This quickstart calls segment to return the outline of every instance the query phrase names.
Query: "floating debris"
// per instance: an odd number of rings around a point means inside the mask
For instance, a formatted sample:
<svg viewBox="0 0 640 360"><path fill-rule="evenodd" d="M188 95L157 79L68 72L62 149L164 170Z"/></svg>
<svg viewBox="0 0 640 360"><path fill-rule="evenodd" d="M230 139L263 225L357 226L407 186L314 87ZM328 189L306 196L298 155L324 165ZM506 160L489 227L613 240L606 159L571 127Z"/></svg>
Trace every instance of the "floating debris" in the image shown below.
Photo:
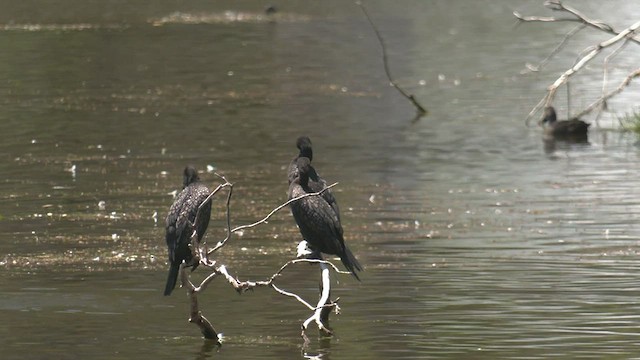
<svg viewBox="0 0 640 360"><path fill-rule="evenodd" d="M102 200L100 201L99 201L97 206L100 211L104 211L106 208L106 202Z"/></svg>

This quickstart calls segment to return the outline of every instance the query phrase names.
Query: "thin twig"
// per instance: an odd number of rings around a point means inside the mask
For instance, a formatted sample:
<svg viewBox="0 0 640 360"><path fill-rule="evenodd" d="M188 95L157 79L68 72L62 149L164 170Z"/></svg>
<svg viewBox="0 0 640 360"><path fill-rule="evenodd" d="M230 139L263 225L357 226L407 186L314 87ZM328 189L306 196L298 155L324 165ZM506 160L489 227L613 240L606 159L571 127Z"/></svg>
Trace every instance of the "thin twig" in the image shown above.
<svg viewBox="0 0 640 360"><path fill-rule="evenodd" d="M318 196L335 186L339 184L336 182L324 188L320 191L312 193L307 193L303 195L290 199L284 203L275 208L262 219L258 221L251 224L244 225L233 228L230 232L235 232L249 228L254 227L263 223L266 223L270 217L293 202L294 202L309 196Z"/></svg>
<svg viewBox="0 0 640 360"><path fill-rule="evenodd" d="M579 113L574 116L578 118L592 111L608 101L608 100L621 92L626 87L630 84L633 79L640 76L640 67L629 74L619 85L616 89L611 91L594 102L592 103Z"/></svg>
<svg viewBox="0 0 640 360"><path fill-rule="evenodd" d="M586 27L586 25L582 23L575 27L566 34L558 45L550 52L548 56L544 59L536 66L529 64L525 66L532 72L537 72L541 70L551 59L554 56L561 50L568 41L573 36ZM513 15L517 14L515 11Z"/></svg>

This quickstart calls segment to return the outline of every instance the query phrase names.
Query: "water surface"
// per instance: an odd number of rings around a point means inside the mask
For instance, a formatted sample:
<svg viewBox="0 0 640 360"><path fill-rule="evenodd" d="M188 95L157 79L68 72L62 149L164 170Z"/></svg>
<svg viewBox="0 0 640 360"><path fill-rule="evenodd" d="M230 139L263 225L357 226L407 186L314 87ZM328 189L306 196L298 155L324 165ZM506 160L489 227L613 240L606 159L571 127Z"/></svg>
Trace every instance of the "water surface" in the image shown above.
<svg viewBox="0 0 640 360"><path fill-rule="evenodd" d="M0 23L0 116L5 136L0 148L0 279L0 346L6 359L246 358L403 359L419 358L456 359L631 358L638 347L637 220L640 192L637 138L618 131L617 119L609 113L592 129L588 146L560 144L546 150L537 127L524 127L524 117L550 84L575 59L576 50L565 51L540 74L522 74L526 64L541 61L572 25L514 24L513 9L529 15L547 15L538 1L367 1L368 9L387 42L391 69L397 80L429 109L429 116L415 121L413 107L390 87L384 74L379 44L357 5L336 0L317 3L282 1L274 17L264 15L264 2L82 1L43 1L4 2ZM295 138L304 133L314 141L314 165L329 182L335 182L347 242L366 268L361 284L348 276L338 275L333 294L341 298L342 313L331 317L336 336L319 340L312 330L310 346L303 347L299 325L310 314L300 304L264 288L240 296L219 279L201 297L202 311L226 337L221 351L202 340L196 327L187 323L188 303L183 291L162 297L167 268L162 224L185 165L212 166L235 184L231 207L234 226L255 221L286 200L286 165L296 153ZM294 254L299 234L287 210L234 239L215 256L241 279L266 279ZM622 29L635 21L639 11L628 1L577 3L584 12ZM572 108L584 107L599 94L602 79L598 62L572 84ZM278 283L314 301L318 274L312 265L288 269ZM610 69L615 84L640 60L630 45ZM207 237L211 243L224 237L223 201L219 197ZM632 87L609 105L620 113L631 110L638 93ZM577 50L608 37L585 30L571 43ZM213 187L220 182L213 173L203 173L203 180ZM565 94L560 92L556 107L566 116ZM193 277L202 279L207 271L199 268Z"/></svg>

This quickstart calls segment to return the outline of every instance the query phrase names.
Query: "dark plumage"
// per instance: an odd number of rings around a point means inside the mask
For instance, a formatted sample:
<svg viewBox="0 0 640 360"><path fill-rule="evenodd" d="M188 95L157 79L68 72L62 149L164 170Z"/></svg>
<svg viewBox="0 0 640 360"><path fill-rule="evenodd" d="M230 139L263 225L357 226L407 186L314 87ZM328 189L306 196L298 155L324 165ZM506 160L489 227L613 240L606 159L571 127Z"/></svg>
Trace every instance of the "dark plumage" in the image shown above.
<svg viewBox="0 0 640 360"><path fill-rule="evenodd" d="M586 140L588 131L590 124L578 119L574 119L558 121L556 115L555 109L549 105L544 111L544 116L541 122L543 126L546 124L544 128L545 136L551 138L574 140Z"/></svg>
<svg viewBox="0 0 640 360"><path fill-rule="evenodd" d="M359 280L356 270L362 271L362 267L344 242L343 231L338 215L322 196L308 196L290 204L291 211L303 237L307 241L314 251L338 256L346 268ZM310 188L310 174L316 173L307 157L300 157L296 160L297 174L289 186L288 197L291 199L309 193L317 192Z"/></svg>
<svg viewBox="0 0 640 360"><path fill-rule="evenodd" d="M292 160L288 168L288 183L291 184L298 175L299 171L298 169L297 160L302 157L306 158L311 162L313 158L312 144L310 138L306 136L301 136L296 140L296 145L299 150L299 154ZM314 168L310 166L310 169L308 185L312 192L318 192L324 189L327 185L326 181L318 175ZM322 193L322 196L325 200L334 210L339 220L340 218L340 211L336 200L330 189Z"/></svg>
<svg viewBox="0 0 640 360"><path fill-rule="evenodd" d="M188 165L184 170L183 190L178 194L170 208L166 220L166 241L168 249L170 268L164 293L164 295L170 295L176 284L179 272L180 266L183 261L187 264L192 266L194 271L198 264L192 264L193 256L189 245L191 236L194 229L192 225L195 221L198 209L210 194L210 190L205 185L201 183L196 169ZM209 200L206 205L202 207L199 217L199 220L195 227L197 231L198 241L199 243L206 231L209 223L211 212L211 201Z"/></svg>

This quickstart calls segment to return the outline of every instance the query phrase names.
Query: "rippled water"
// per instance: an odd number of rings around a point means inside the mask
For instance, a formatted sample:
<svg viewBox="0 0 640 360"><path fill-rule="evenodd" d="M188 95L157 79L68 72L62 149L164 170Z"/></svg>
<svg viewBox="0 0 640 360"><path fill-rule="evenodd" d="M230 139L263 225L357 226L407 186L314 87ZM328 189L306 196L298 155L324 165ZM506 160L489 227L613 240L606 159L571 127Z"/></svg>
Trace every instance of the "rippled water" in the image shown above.
<svg viewBox="0 0 640 360"><path fill-rule="evenodd" d="M640 341L637 266L640 190L637 137L619 131L615 116L607 115L591 131L589 144L544 146L538 128L524 126L524 117L554 79L576 58L568 49L539 74L522 74L525 64L542 60L572 25L513 24L512 10L532 15L546 15L538 1L410 1L365 3L387 41L392 74L429 109L430 115L415 121L413 108L387 84L376 39L357 5L346 2L282 2L276 15L264 15L264 3L103 1L52 3L37 1L4 2L0 22L0 120L4 125L0 190L0 344L3 359L227 358L439 359L633 358ZM222 281L214 281L200 299L203 312L226 338L221 350L202 340L196 327L187 323L188 303L183 291L162 297L167 268L162 223L185 164L214 168L235 184L231 207L234 226L256 221L286 199L286 166L295 153L295 137L307 133L314 142L314 165L329 182L339 181L335 192L341 207L347 243L365 266L362 283L341 275L332 292L341 298L342 313L331 317L335 338L311 340L304 348L299 326L309 314L301 305L264 288L239 296ZM300 235L286 209L265 224L237 236L215 257L242 279L266 279L293 255ZM574 5L620 29L633 22L639 13L631 2L587 2ZM278 279L280 285L314 301L318 284L315 266L296 266ZM589 103L600 91L601 70L597 64L571 85L573 110ZM631 45L612 68L613 82L624 77L640 60ZM207 237L212 242L224 237L223 197L219 197ZM609 105L620 114L633 108L638 92L632 86ZM577 49L607 38L602 34L583 32L572 43ZM202 176L213 187L220 181L211 172ZM556 102L562 115L566 114L564 94ZM200 268L193 276L203 278L207 272Z"/></svg>

